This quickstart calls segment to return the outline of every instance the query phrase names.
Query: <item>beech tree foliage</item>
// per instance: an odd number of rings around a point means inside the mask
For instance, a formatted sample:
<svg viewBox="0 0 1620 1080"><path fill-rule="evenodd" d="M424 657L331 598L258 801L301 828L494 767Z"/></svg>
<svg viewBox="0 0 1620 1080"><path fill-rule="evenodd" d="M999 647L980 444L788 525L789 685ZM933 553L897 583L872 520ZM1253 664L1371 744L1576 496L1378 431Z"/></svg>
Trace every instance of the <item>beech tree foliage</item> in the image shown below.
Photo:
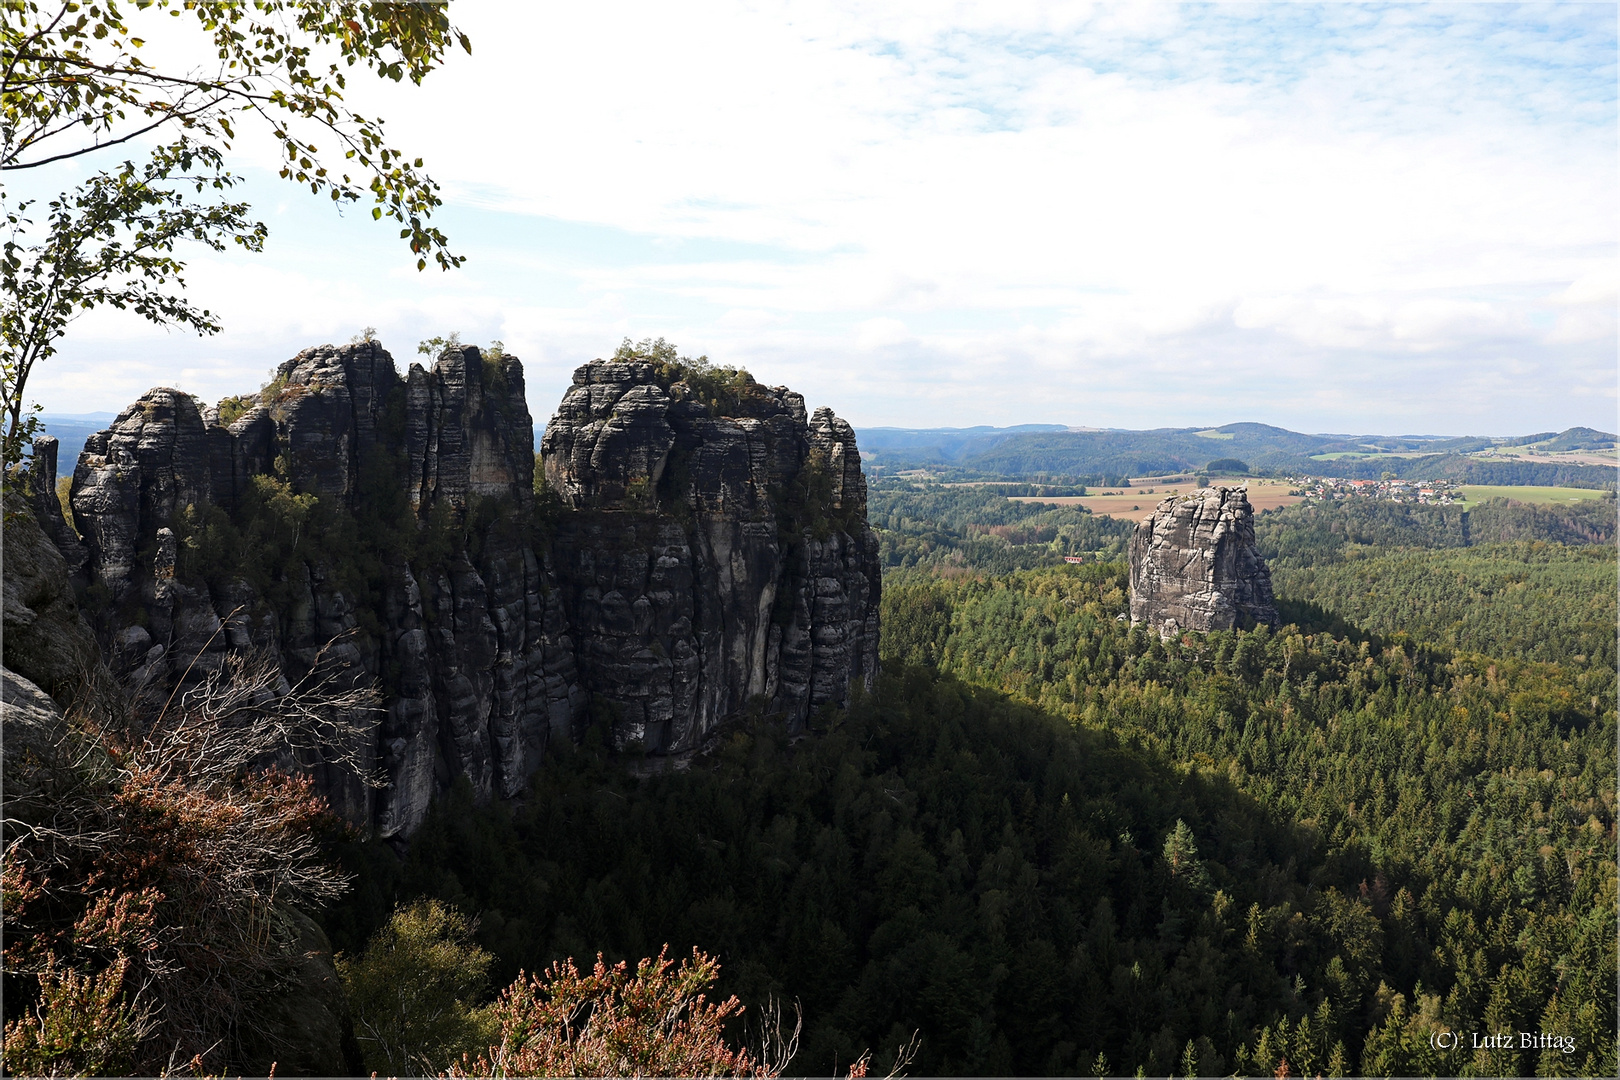
<svg viewBox="0 0 1620 1080"><path fill-rule="evenodd" d="M13 172L76 159L104 161L107 151L157 145L116 164L97 168L82 184L39 208L0 189L0 208L7 231L0 263L0 403L6 412L4 463L14 465L38 423L26 415L25 386L34 366L51 356L73 317L100 306L129 309L154 322L211 334L220 328L215 315L188 302L176 245L182 241L259 250L266 230L229 193L241 180L225 169L225 156L241 138L271 140L281 151L280 176L340 203L370 203L372 218L397 221L420 270L431 260L446 270L462 262L429 219L442 200L421 162L388 143L381 119L356 113L345 102L349 76L358 69L392 81L420 83L454 44L470 52L468 37L452 26L443 3L287 2L198 3L193 0L18 0L0 6L0 172ZM203 64L184 70L149 60L143 32L182 39L181 21L190 24Z"/></svg>

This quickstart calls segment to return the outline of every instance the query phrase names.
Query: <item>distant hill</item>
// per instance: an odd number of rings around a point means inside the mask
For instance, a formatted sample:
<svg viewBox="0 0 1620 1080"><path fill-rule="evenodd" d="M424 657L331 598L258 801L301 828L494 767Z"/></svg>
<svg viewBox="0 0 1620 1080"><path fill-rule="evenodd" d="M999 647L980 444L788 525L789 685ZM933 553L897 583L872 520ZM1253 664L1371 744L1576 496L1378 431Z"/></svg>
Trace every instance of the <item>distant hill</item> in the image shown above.
<svg viewBox="0 0 1620 1080"><path fill-rule="evenodd" d="M70 476L85 442L90 435L109 427L116 418L116 414L109 412L75 414L40 414L45 433L55 437L59 440L58 463L59 475Z"/></svg>
<svg viewBox="0 0 1620 1080"><path fill-rule="evenodd" d="M958 463L966 455L985 451L1005 439L1021 435L1068 431L1067 426L1051 424L1028 424L999 428L984 426L957 428L905 429L884 427L864 428L857 434L863 456L893 457L910 462L936 464Z"/></svg>
<svg viewBox="0 0 1620 1080"><path fill-rule="evenodd" d="M1237 459L1263 470L1274 464L1292 466L1300 459L1323 453L1364 454L1418 450L1441 440L1407 436L1392 438L1303 434L1264 424L1238 423L1215 428L1166 428L1147 430L1074 430L1055 425L1030 425L1006 428L920 429L875 428L858 431L860 446L870 465L887 471L941 465L1011 476L1032 475L1142 476L1204 469L1211 461Z"/></svg>
<svg viewBox="0 0 1620 1080"><path fill-rule="evenodd" d="M1615 447L1616 435L1585 427L1576 427L1567 430L1539 444L1538 449L1553 452L1607 449Z"/></svg>
<svg viewBox="0 0 1620 1080"><path fill-rule="evenodd" d="M1616 435L1578 426L1559 433L1543 432L1517 438L1304 434L1260 423L1235 423L1216 428L1191 428L1074 430L1058 424L923 428L869 427L857 432L866 467L888 474L912 468L943 469L964 477L1069 477L1083 483L1121 483L1127 478L1204 470L1228 471L1233 458L1261 474L1302 474L1375 479L1387 471L1412 479L1452 479L1482 484L1536 484L1593 487L1614 486L1616 470L1599 466L1470 458L1465 455L1495 446L1532 446L1546 452L1611 449ZM117 415L108 413L44 414L45 431L60 440L60 471L69 476L87 437L109 426ZM536 448L543 425L535 423Z"/></svg>
<svg viewBox="0 0 1620 1080"><path fill-rule="evenodd" d="M1242 461L1258 474L1303 474L1376 479L1386 471L1409 479L1448 479L1485 484L1538 484L1595 487L1614 486L1614 468L1556 462L1481 460L1466 455L1500 445L1526 445L1529 440L1484 437L1386 436L1300 433L1259 423L1236 423L1214 428L1168 428L1148 430L1072 430L1049 424L1010 428L930 429L871 428L857 432L868 468L887 474L918 468L946 469L961 479L1000 477L1067 477L1079 482L1118 484L1127 478L1206 470L1228 471L1232 460ZM1541 449L1585 449L1613 445L1614 436L1584 428L1573 428L1559 435L1541 433L1532 437Z"/></svg>

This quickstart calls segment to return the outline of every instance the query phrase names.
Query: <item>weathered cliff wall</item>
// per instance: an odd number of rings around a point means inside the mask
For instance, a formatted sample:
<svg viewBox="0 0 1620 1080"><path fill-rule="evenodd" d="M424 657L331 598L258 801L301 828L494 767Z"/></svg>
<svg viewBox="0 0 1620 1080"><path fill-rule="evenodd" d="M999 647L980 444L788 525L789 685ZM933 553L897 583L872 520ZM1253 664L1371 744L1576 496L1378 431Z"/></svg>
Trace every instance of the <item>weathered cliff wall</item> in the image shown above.
<svg viewBox="0 0 1620 1080"><path fill-rule="evenodd" d="M1244 487L1211 487L1186 496L1173 496L1162 501L1151 518L1139 524L1130 544L1131 624L1146 623L1167 637L1184 630L1204 631L1277 625L1278 621L1269 571L1255 545L1252 510Z"/></svg>
<svg viewBox="0 0 1620 1080"><path fill-rule="evenodd" d="M475 348L447 354L429 371L414 363L403 378L380 345L310 349L280 366L268 390L229 425L184 393L156 388L120 414L110 429L89 438L76 468L69 498L86 553L85 573L102 640L116 673L160 688L216 665L227 649L263 648L277 652L291 682L305 675L333 638L341 638L326 660L383 685L387 710L360 756L385 772L391 783L376 790L322 761L306 761L339 811L388 835L407 833L420 821L436 787L454 773L466 774L481 794L513 795L538 762L555 712L568 718L579 696L568 651L547 648L547 625L560 615L535 553L510 530L492 530L476 548L459 544L424 558L416 533L465 518L473 500L486 499L521 517L532 504L531 426L517 360L485 361Z"/></svg>
<svg viewBox="0 0 1620 1080"><path fill-rule="evenodd" d="M582 367L543 436L546 482L571 507L555 539L558 578L577 643L581 678L610 706L615 742L678 752L696 747L718 720L757 699L798 725L824 703L842 703L853 683L869 683L876 669L880 575L875 540L867 527L865 488L852 428L824 408L807 420L803 398L787 389L750 386L720 406L700 402L692 386L645 361L595 362Z"/></svg>
<svg viewBox="0 0 1620 1080"><path fill-rule="evenodd" d="M7 856L48 870L48 879L73 881L76 835L85 843L104 844L108 830L139 828L117 814L100 815L88 807L110 804L126 776L100 739L84 734L98 723L117 722L125 701L114 677L104 665L93 632L80 611L59 544L83 554L54 497L55 439L41 453L38 441L28 470L9 476L4 501L4 612L3 663L0 667L0 748L3 752L3 810L12 844ZM308 915L282 902L273 907L273 917L290 929L279 938L285 952L277 957L270 948L261 956L267 965L278 965L284 981L259 984L246 1008L257 1015L246 1044L222 1048L233 1068L264 1075L274 1064L283 1075L343 1075L359 1067L344 1051L354 1040L328 937ZM7 920L22 919L24 939L39 933L40 907L53 908L48 901L7 908ZM120 894L130 900L129 882L103 879L100 903ZM137 889L162 880L167 867L134 885ZM127 834L109 846L143 843ZM241 963L240 955L221 961Z"/></svg>
<svg viewBox="0 0 1620 1080"><path fill-rule="evenodd" d="M701 405L668 369L641 362L597 362L582 367L546 434L546 496L537 508L532 431L520 362L461 348L401 376L388 352L372 342L307 350L284 364L259 397L225 402L226 416L173 389L151 390L84 446L69 495L79 540L65 527L54 537L79 578L103 650L120 677L164 691L215 667L228 650L270 649L292 682L323 662L380 685L385 704L358 753L388 779L375 789L325 760L303 760L341 813L389 838L413 832L435 794L463 775L482 798L516 796L554 738L578 738L593 717L609 724L615 745L657 752L693 749L723 718L758 700L798 725L820 704L841 702L876 671L879 574L853 431L825 409L808 419L798 394L752 385Z"/></svg>

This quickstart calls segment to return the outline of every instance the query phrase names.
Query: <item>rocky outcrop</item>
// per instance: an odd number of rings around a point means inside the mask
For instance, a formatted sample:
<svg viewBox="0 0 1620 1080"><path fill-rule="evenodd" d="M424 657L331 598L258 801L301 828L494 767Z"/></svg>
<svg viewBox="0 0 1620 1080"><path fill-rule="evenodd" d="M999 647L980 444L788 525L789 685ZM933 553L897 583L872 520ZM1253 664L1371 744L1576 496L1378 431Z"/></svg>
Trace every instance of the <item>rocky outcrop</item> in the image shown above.
<svg viewBox="0 0 1620 1080"><path fill-rule="evenodd" d="M257 1004L255 1023L243 1031L243 1043L235 1057L246 1075L301 1077L336 1077L365 1075L350 1011L335 964L332 945L323 929L302 910L279 904L270 913L277 938L284 941L289 962L285 987L279 992L265 995Z"/></svg>
<svg viewBox="0 0 1620 1080"><path fill-rule="evenodd" d="M386 837L408 833L420 821L436 789L464 773L480 794L514 795L538 763L553 725L565 726L584 698L573 677L571 650L557 647L561 612L539 556L517 530L491 528L472 545L456 533L486 503L489 515L526 519L533 504L532 432L520 363L467 349L448 352L429 370L413 364L402 378L386 350L370 342L307 350L281 366L265 391L230 423L178 390L156 389L122 412L111 427L86 441L69 497L87 553L85 584L100 603L100 635L116 672L159 687L207 672L231 649L268 649L279 656L290 683L304 676L319 660L381 684L386 705L359 757L385 772L391 783L375 790L326 760L296 762L316 773L333 805L352 820L370 822Z"/></svg>
<svg viewBox="0 0 1620 1080"><path fill-rule="evenodd" d="M1130 543L1131 624L1147 623L1166 638L1184 630L1205 631L1278 625L1278 619L1269 572L1255 545L1252 510L1244 487L1210 487L1185 496L1173 496L1161 501L1152 517L1139 524Z"/></svg>
<svg viewBox="0 0 1620 1080"><path fill-rule="evenodd" d="M257 398L226 401L226 416L176 390L153 389L85 444L70 490L74 528L61 530L110 665L125 680L165 689L208 672L231 650L270 650L291 683L326 662L380 686L384 704L356 755L382 772L387 785L372 789L326 758L290 762L313 772L338 811L390 838L409 835L438 791L464 776L480 797L516 796L553 739L580 737L594 717L609 725L615 746L656 752L692 750L726 717L756 703L799 726L821 705L840 703L876 673L879 572L853 431L825 409L809 417L798 394L741 380L693 389L678 370L645 362L596 362L581 368L545 435L544 504L537 507L532 432L520 362L461 348L401 375L386 350L372 342L307 350L281 366Z"/></svg>
<svg viewBox="0 0 1620 1080"><path fill-rule="evenodd" d="M75 545L54 497L38 514L21 492L6 492L4 522L3 666L43 689L62 710L96 702L110 689L110 680L100 663L100 652L70 584L68 562L41 526L50 510ZM43 470L48 467L36 459L34 467ZM28 477L20 487L28 490Z"/></svg>
<svg viewBox="0 0 1620 1080"><path fill-rule="evenodd" d="M825 408L807 419L803 398L789 389L744 383L719 404L703 401L698 387L645 361L597 361L579 368L543 439L546 482L570 507L556 540L558 578L578 652L580 677L606 707L616 745L677 752L695 748L721 719L757 700L799 726L821 705L844 703L853 684L869 684L876 670L879 572L876 544L866 524L864 485L853 430Z"/></svg>
<svg viewBox="0 0 1620 1080"><path fill-rule="evenodd" d="M3 753L3 814L18 850L8 849L8 857L40 857L51 850L52 836L71 842L72 836L104 837L108 818L86 813L87 804L110 802L124 774L88 721L118 716L121 696L74 601L66 562L40 527L50 518L23 504L31 482L49 480L55 462L39 456L37 444L30 475L18 476L20 491L6 492L4 665L0 667L0 749ZM284 941L284 978L255 999L254 1045L246 1048L246 1072L265 1075L273 1064L281 1075L358 1075L359 1065L349 1015L326 935L308 915L283 903L271 909ZM55 499L41 506L66 527ZM52 826L35 833L31 826L42 821ZM47 852L37 849L43 836Z"/></svg>

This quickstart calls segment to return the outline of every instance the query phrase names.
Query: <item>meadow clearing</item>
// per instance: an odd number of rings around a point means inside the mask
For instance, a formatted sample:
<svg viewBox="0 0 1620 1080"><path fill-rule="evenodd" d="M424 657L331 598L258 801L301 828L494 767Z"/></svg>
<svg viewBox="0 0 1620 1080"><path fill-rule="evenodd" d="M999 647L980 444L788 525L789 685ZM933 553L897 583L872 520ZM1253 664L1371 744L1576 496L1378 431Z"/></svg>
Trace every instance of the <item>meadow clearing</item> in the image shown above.
<svg viewBox="0 0 1620 1080"><path fill-rule="evenodd" d="M1150 516L1161 500L1172 495L1187 494L1196 489L1194 484L1122 488L1110 487L1101 489L1098 494L1076 497L1012 497L1015 501L1086 507L1093 515L1142 519ZM1304 501L1302 497L1291 494L1288 482L1254 479L1234 481L1218 481L1229 486L1247 484L1249 501L1256 511L1279 508Z"/></svg>
<svg viewBox="0 0 1620 1080"><path fill-rule="evenodd" d="M1466 505L1471 506L1487 499L1502 497L1525 503L1554 504L1603 498L1606 493L1603 489L1537 486L1507 486L1465 485L1460 488Z"/></svg>

